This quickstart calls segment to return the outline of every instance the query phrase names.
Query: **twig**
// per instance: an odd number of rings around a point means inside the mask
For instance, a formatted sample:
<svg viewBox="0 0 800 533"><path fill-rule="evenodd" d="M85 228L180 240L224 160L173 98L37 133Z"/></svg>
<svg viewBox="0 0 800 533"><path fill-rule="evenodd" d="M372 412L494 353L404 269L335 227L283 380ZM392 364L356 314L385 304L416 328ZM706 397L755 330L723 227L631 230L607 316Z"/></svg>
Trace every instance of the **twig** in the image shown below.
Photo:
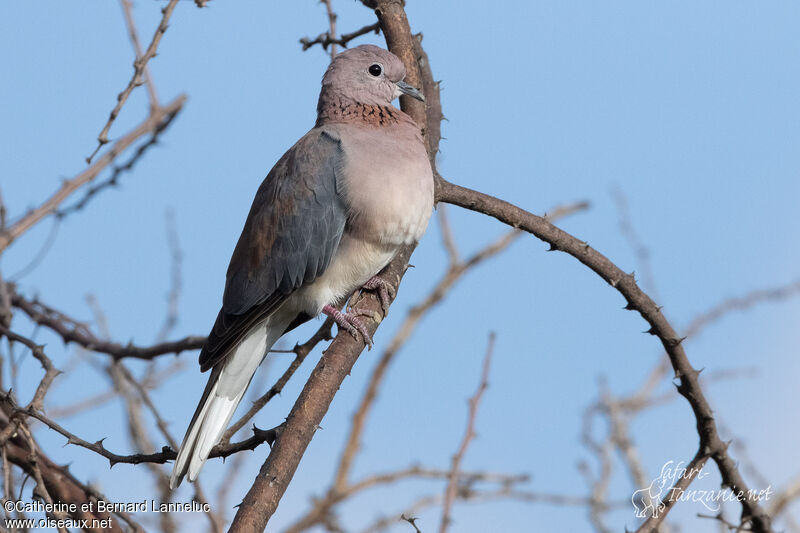
<svg viewBox="0 0 800 533"><path fill-rule="evenodd" d="M4 202L2 193L0 190L0 233L4 232L6 228L7 218L7 209Z"/></svg>
<svg viewBox="0 0 800 533"><path fill-rule="evenodd" d="M721 318L731 311L740 310L745 310L755 305L769 301L777 301L800 294L800 279L793 282L780 286L751 291L742 296L729 298L694 318L684 332L686 337L694 337L704 328L711 323Z"/></svg>
<svg viewBox="0 0 800 533"><path fill-rule="evenodd" d="M134 389L138 383L133 378L125 367L122 361L112 360L106 367L106 371L111 379L117 394L121 396L126 408L128 433L134 447L140 454L153 450L154 446L145 425L142 414L142 400ZM171 491L160 466L148 462L147 467L152 476L161 501L171 501ZM160 513L158 518L162 530L166 532L174 532L176 528L171 513ZM168 443L172 440L168 438Z"/></svg>
<svg viewBox="0 0 800 533"><path fill-rule="evenodd" d="M52 225L45 240L33 258L24 266L9 276L9 282L17 282L21 279L29 274L39 266L52 248L52 247L56 240L60 224L57 216L53 221Z"/></svg>
<svg viewBox="0 0 800 533"><path fill-rule="evenodd" d="M520 233L516 231L510 231L464 260L451 263L444 275L423 300L411 307L371 374L368 387L352 419L349 436L337 468L333 490L338 492L344 488L356 454L360 448L360 440L370 411L386 373L393 359L409 339L428 312L441 302L460 279L469 271L506 249ZM555 208L547 217L552 220L561 218L588 208L588 203L582 202ZM455 242L450 242L449 247L455 252ZM450 231L443 225L443 235Z"/></svg>
<svg viewBox="0 0 800 533"><path fill-rule="evenodd" d="M735 463L728 454L727 446L721 439L713 417L713 412L699 384L699 371L692 367L681 344L683 340L677 333L661 312L659 307L637 285L633 275L626 274L607 258L586 243L579 240L541 218L502 200L452 184L438 176L437 196L439 200L492 216L505 223L524 230L549 243L551 251L563 251L574 257L592 270L619 292L627 302L626 309L638 311L650 326L649 333L657 337L666 351L679 382L677 389L688 401L695 415L700 445L697 457L705 458L697 461L700 467L706 458L713 458L719 469L724 485L731 488L735 493L748 493L748 488ZM770 518L757 502L746 499L741 501L743 512L752 518L754 532L763 533L772 531ZM649 524L653 528L666 516L667 512L659 514L658 522Z"/></svg>
<svg viewBox="0 0 800 533"><path fill-rule="evenodd" d="M442 205L437 208L437 212L442 242L442 244L446 251L449 259L449 264L451 268L460 263L460 256L449 220L446 206Z"/></svg>
<svg viewBox="0 0 800 533"><path fill-rule="evenodd" d="M456 496L459 470L465 454L470 443L475 437L475 423L477 416L477 411L482 397L488 386L488 380L495 340L495 335L493 331L489 337L480 380L478 387L475 393L469 400L467 424L464 435L458 449L452 458L452 464L444 497L444 502L442 508L442 517L439 529L440 533L446 533L452 520L450 515Z"/></svg>
<svg viewBox="0 0 800 533"><path fill-rule="evenodd" d="M608 489L613 469L612 452L612 446L610 440L600 443L595 440L592 435L592 423L594 419L593 414L595 407L593 406L586 410L583 415L581 437L582 443L596 455L599 465L599 473L594 477L588 464L584 462L579 463L578 468L580 472L584 477L590 489L588 508L589 519L597 533L611 533L610 529L605 525L603 518L603 512L609 507L606 505Z"/></svg>
<svg viewBox="0 0 800 533"><path fill-rule="evenodd" d="M36 483L33 491L34 497L39 497L52 507L54 501L48 490L43 477L41 468L39 466L39 460L36 446L29 430L24 424L20 426L21 433L28 444L28 448L29 452L28 459L31 469L31 473ZM56 529L62 533L68 533L67 529L61 524L66 519L66 515L60 510L55 510L46 514L53 517L57 520Z"/></svg>
<svg viewBox="0 0 800 533"><path fill-rule="evenodd" d="M650 252L636 231L631 218L630 211L627 199L622 189L618 187L613 187L611 191L617 208L618 216L618 224L622 234L628 242L636 257L639 271L641 271L642 285L654 298L658 298L658 294L656 288L655 278L650 257Z"/></svg>
<svg viewBox="0 0 800 533"><path fill-rule="evenodd" d="M341 35L339 38L332 37L330 32L323 33L313 39L306 37L301 38L300 41L304 52L305 51L317 44L321 45L326 51L329 46L339 45L346 48L350 41L371 32L378 34L380 31L380 26L378 22L365 26L353 32Z"/></svg>
<svg viewBox="0 0 800 533"><path fill-rule="evenodd" d="M490 490L478 490L467 488L458 491L457 497L460 501L469 502L516 501L527 503L541 503L560 506L573 507L585 507L588 503L588 499L584 497L576 497L530 491L517 490L513 485ZM363 529L361 533L375 533L386 530L397 522L397 516L413 516L424 509L442 505L443 496L440 492L419 498L401 513L391 513L377 520ZM615 503L615 508L629 505L628 501Z"/></svg>
<svg viewBox="0 0 800 533"><path fill-rule="evenodd" d="M409 523L414 527L415 533L422 533L422 532L416 524L418 517L408 517L404 515L406 514L401 514L401 515L400 519Z"/></svg>
<svg viewBox="0 0 800 533"><path fill-rule="evenodd" d="M141 61L142 57L142 51L132 11L132 4L130 0L120 0L121 5L125 19L130 39L136 55L136 62ZM149 70L149 66L145 63L142 68L144 80L147 87L151 109L158 108L159 104L156 90Z"/></svg>
<svg viewBox="0 0 800 533"><path fill-rule="evenodd" d="M711 455L701 448L688 464L686 468L686 473L680 476L673 486L667 492L668 497L661 500L661 505L660 512L650 516L636 531L636 533L655 533L662 522L673 506L680 500L680 496L684 493L687 488L700 472ZM747 508L743 499L742 506ZM771 520L765 513L766 520ZM754 529L754 531L763 531L759 530Z"/></svg>
<svg viewBox="0 0 800 533"><path fill-rule="evenodd" d="M85 411L101 406L110 401L118 397L117 391L113 387L105 391L74 402L74 403L62 406L51 406L46 409L51 417L55 419L72 417ZM150 374L143 380L139 382L144 389L153 389L157 387L167 379L185 367L185 361L179 360L175 360L173 363L156 373Z"/></svg>
<svg viewBox="0 0 800 533"><path fill-rule="evenodd" d="M105 501L111 501L93 489L77 480L69 471L67 467L58 466L43 454L40 450L36 449L36 460L35 465L39 471L40 478L53 500L63 503L75 503L77 508L72 517L78 520L87 519L90 523L95 519L99 521L109 519L110 526L105 529L89 529L96 533L107 532L122 533L123 530L116 519L105 513L96 513L89 511L83 505L101 499ZM8 460L18 466L31 476L35 476L34 465L31 461L31 449L36 446L18 434L5 444ZM116 515L128 523L136 532L144 530L125 513L120 513ZM3 419L0 425L9 422ZM21 495L16 498L21 499Z"/></svg>
<svg viewBox="0 0 800 533"><path fill-rule="evenodd" d="M176 223L174 210L168 209L165 215L165 220L167 239L171 259L170 276L170 288L167 300L167 313L164 322L155 339L156 343L164 342L167 337L177 324L178 318L179 303L182 286L182 280L181 271L183 255L180 245Z"/></svg>
<svg viewBox="0 0 800 533"><path fill-rule="evenodd" d="M332 0L321 0L321 2L325 4L327 14L329 22L329 30L328 34L331 40L330 53L332 62L335 57L336 53L336 24L337 16L332 7Z"/></svg>
<svg viewBox="0 0 800 533"><path fill-rule="evenodd" d="M295 358L283 374L267 392L256 400L253 403L249 410L233 424L232 424L224 434L221 442L226 443L266 405L272 398L281 393L286 384L296 371L310 352L315 348L318 343L332 339L331 332L333 324L333 320L328 317L313 335L310 339L301 345L296 345L292 350L295 354Z"/></svg>
<svg viewBox="0 0 800 533"><path fill-rule="evenodd" d="M26 214L0 234L0 253L4 251L9 245L46 216L55 212L61 203L82 186L90 182L120 154L142 136L166 127L180 111L185 101L185 96L181 95L166 106L153 113L138 126L113 144L110 150L104 153L103 156L81 173L70 179L64 180L58 191L40 205Z"/></svg>
<svg viewBox="0 0 800 533"><path fill-rule="evenodd" d="M29 348L34 357L38 360L45 371L45 374L38 385L33 397L28 406L28 408L36 410L42 410L44 399L53 381L61 372L61 371L54 367L51 360L45 354L42 346L37 344L30 339L22 336L11 331L4 326L0 325L0 333L8 338L8 339L22 344Z"/></svg>
<svg viewBox="0 0 800 533"><path fill-rule="evenodd" d="M84 325L40 301L27 299L15 291L12 291L12 305L27 314L32 321L48 328L60 336L65 343L73 342L88 350L107 354L118 359L125 357L149 360L164 354L178 354L184 351L200 349L206 340L206 336L190 336L174 341L163 342L149 346L138 346L131 343L124 345L114 342L103 340L90 332Z"/></svg>
<svg viewBox="0 0 800 533"><path fill-rule="evenodd" d="M105 448L103 444L104 438L94 442L87 441L70 432L60 425L40 412L29 408L16 408L14 412L37 419L56 432L67 438L67 443L81 447L94 452L108 460L112 467L117 464L131 464L154 463L163 464L176 458L177 452L168 446L163 446L161 452L151 453L140 453L128 455L117 454ZM244 450L252 450L265 442L271 445L282 430L282 425L266 431L253 426L253 437L238 442L215 446L208 457L219 457L224 458ZM9 397L5 395L4 400L11 401Z"/></svg>
<svg viewBox="0 0 800 533"><path fill-rule="evenodd" d="M54 215L59 219L63 218L86 207L89 202L105 189L113 188L118 186L120 177L125 173L132 171L148 150L152 147L158 144L159 136L164 132L171 122L172 118L170 118L170 122L165 122L153 131L149 139L138 147L127 161L120 165L114 165L110 176L107 178L87 188L85 193L82 198L73 204L57 210Z"/></svg>
<svg viewBox="0 0 800 533"><path fill-rule="evenodd" d="M168 27L168 23L173 11L178 4L178 0L171 0L162 11L162 17L157 27L153 37L147 49L143 55L137 54L137 59L133 62L134 71L133 75L127 86L117 97L117 103L110 113L108 120L98 136L98 145L94 152L86 158L87 164L91 163L94 157L103 146L109 142L108 135L110 129L134 88L141 85L144 72L148 62L156 55L157 48L163 35ZM151 112L151 116L155 115L160 108L153 107ZM151 100L151 107L155 101Z"/></svg>

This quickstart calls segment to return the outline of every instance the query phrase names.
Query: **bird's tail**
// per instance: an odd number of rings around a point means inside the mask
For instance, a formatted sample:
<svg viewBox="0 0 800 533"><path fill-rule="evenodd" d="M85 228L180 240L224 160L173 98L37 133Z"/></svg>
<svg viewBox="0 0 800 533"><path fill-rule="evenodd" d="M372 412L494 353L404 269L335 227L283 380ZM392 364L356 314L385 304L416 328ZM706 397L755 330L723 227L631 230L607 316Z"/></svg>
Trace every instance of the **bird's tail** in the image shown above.
<svg viewBox="0 0 800 533"><path fill-rule="evenodd" d="M267 322L254 327L232 351L223 364L217 365L212 371L203 394L178 452L170 479L170 488L178 487L186 475L191 483L196 479L211 450L221 439L254 374L267 352L284 332L286 325Z"/></svg>

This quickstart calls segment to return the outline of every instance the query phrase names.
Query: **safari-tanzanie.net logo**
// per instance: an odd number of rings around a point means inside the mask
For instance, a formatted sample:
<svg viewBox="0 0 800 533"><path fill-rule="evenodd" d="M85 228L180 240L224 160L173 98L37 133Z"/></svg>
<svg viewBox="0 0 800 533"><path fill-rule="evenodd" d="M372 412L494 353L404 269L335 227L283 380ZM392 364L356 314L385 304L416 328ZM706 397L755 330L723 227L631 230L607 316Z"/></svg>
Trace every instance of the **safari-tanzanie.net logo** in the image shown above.
<svg viewBox="0 0 800 533"><path fill-rule="evenodd" d="M699 481L709 476L710 472L704 472L702 468L690 467L683 462L668 461L663 466L658 476L652 480L649 486L636 490L633 494L631 500L637 518L658 518L665 510L670 502L693 502L701 504L709 511L715 513L720 511L721 504L725 502L738 502L746 500L755 501L765 501L770 499L774 492L771 485L764 489L755 489L734 492L731 488L710 489L695 489L690 486L684 490L680 488L686 485L686 481Z"/></svg>

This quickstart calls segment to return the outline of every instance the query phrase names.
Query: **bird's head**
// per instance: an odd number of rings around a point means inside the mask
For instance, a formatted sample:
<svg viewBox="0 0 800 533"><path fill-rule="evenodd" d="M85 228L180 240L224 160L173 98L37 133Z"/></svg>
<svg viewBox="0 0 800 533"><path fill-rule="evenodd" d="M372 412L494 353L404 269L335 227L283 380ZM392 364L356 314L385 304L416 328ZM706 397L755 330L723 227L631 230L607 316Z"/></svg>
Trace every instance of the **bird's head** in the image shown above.
<svg viewBox="0 0 800 533"><path fill-rule="evenodd" d="M424 98L419 90L404 82L406 72L402 61L392 53L375 45L363 45L343 51L334 58L322 79L322 95L339 96L363 104L385 106L403 93L424 102Z"/></svg>

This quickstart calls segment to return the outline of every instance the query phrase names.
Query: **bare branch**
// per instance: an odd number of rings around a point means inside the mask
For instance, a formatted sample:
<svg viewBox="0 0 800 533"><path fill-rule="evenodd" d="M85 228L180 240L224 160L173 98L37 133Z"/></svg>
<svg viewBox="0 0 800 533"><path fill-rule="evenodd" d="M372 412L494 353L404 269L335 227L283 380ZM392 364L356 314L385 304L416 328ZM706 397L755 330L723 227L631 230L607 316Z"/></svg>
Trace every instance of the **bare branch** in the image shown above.
<svg viewBox="0 0 800 533"><path fill-rule="evenodd" d="M337 16L332 7L332 0L322 0L326 8L327 14L329 21L329 29L328 34L330 38L331 42L330 49L331 60L332 62L336 54L336 45L334 41L336 40L336 24Z"/></svg>
<svg viewBox="0 0 800 533"><path fill-rule="evenodd" d="M769 301L779 301L793 296L800 295L800 280L783 285L749 292L742 296L726 299L706 312L695 317L686 329L684 335L688 337L694 337L704 328L711 323L718 320L730 312L745 310L755 305Z"/></svg>
<svg viewBox="0 0 800 533"><path fill-rule="evenodd" d="M36 323L48 328L60 336L65 343L75 343L88 350L107 354L118 359L127 357L148 360L164 354L178 354L184 351L200 349L206 340L206 336L191 336L175 341L164 342L149 346L138 346L131 343L124 345L114 342L103 340L95 335L83 324L69 317L63 313L37 300L30 300L13 291L11 299L14 307L20 309Z"/></svg>
<svg viewBox="0 0 800 533"><path fill-rule="evenodd" d="M75 503L77 508L72 517L78 520L108 520L106 528L89 530L98 533L102 531L120 533L124 532L115 518L105 513L95 513L83 510L82 504L94 502L98 499L109 500L75 478L69 471L67 467L58 466L43 454L35 445L32 440L28 440L18 433L4 444L5 454L9 461L18 466L30 475L34 476L54 501L65 503ZM142 529L125 514L118 515L135 528ZM0 421L0 426L7 427L10 421L6 418ZM35 452L35 461L31 456Z"/></svg>
<svg viewBox="0 0 800 533"><path fill-rule="evenodd" d="M360 447L361 436L373 403L391 362L415 331L418 325L431 309L438 305L461 278L469 271L505 250L521 233L514 230L503 235L462 262L451 264L441 279L422 301L411 307L375 368L370 378L368 387L352 419L351 429L335 475L334 491L338 492L344 488L355 457ZM547 218L554 220L588 208L588 203L579 203L555 208Z"/></svg>
<svg viewBox="0 0 800 533"><path fill-rule="evenodd" d="M686 474L680 476L673 486L667 493L667 497L661 500L663 507L659 513L655 513L646 520L636 531L636 533L653 533L657 532L658 528L676 502L679 501L681 495L701 471L710 455L701 449L689 463L686 469ZM767 521L769 521L769 516L765 514ZM763 531L758 528L753 531ZM743 508L745 506L744 500L742 501Z"/></svg>
<svg viewBox="0 0 800 533"><path fill-rule="evenodd" d="M162 130L170 124L173 119L180 111L185 101L185 96L180 96L169 104L153 113L138 126L113 144L110 150L103 154L103 156L81 173L70 179L65 180L55 193L38 207L29 212L0 234L0 254L4 251L9 245L42 219L56 211L62 202L78 189L90 182L120 154L142 136Z"/></svg>
<svg viewBox="0 0 800 533"><path fill-rule="evenodd" d="M122 455L109 451L103 444L104 438L94 442L87 441L72 433L59 424L38 411L28 408L15 408L15 412L21 415L34 418L42 422L51 429L67 438L67 443L81 447L94 452L108 460L112 467L117 464L133 464L152 463L163 464L176 458L177 452L168 446L163 446L161 452L151 453L140 453L128 455ZM282 426L267 430L262 430L253 426L254 436L239 442L215 446L208 457L219 457L224 458L236 453L246 450L252 450L265 442L271 445L282 430ZM12 400L6 395L2 399L8 402Z"/></svg>
<svg viewBox="0 0 800 533"><path fill-rule="evenodd" d="M611 192L617 207L619 228L622 234L628 242L634 253L637 260L638 268L641 272L643 287L647 290L657 299L658 295L656 288L655 278L650 257L650 251L638 234L631 219L627 198L623 191L618 187L614 187Z"/></svg>
<svg viewBox="0 0 800 533"><path fill-rule="evenodd" d="M121 164L117 165L113 165L111 175L107 178L87 188L81 199L73 204L66 206L55 211L55 215L59 220L86 207L90 201L97 197L104 190L117 187L120 179L124 173L132 171L148 150L152 147L158 144L159 138L169 125L174 115L169 122L165 122L156 129L152 133L147 141L138 146L128 160Z"/></svg>
<svg viewBox="0 0 800 533"><path fill-rule="evenodd" d="M168 209L165 215L165 220L167 239L170 255L171 262L170 273L170 288L167 300L167 312L164 323L155 338L156 343L164 342L177 323L178 319L178 310L182 284L181 270L183 258L183 254L180 245L174 212L172 209Z"/></svg>
<svg viewBox="0 0 800 533"><path fill-rule="evenodd" d="M365 26L353 32L344 34L337 38L333 37L330 31L321 34L313 39L306 37L299 39L302 45L303 51L305 51L317 44L321 45L326 51L329 45L333 47L339 45L346 48L350 41L374 31L377 35L380 31L380 26L378 22Z"/></svg>
<svg viewBox="0 0 800 533"><path fill-rule="evenodd" d="M406 517L405 514L401 514L401 515L400 519L409 523L414 527L415 533L422 533L422 532L416 524L416 521L419 519L416 517Z"/></svg>
<svg viewBox="0 0 800 533"><path fill-rule="evenodd" d="M544 219L502 200L452 184L438 176L437 196L439 200L489 215L507 224L524 230L549 243L551 251L563 251L573 256L596 273L618 291L627 301L626 309L638 311L650 326L649 333L658 337L667 353L678 380L677 391L687 399L695 415L700 443L699 457L713 458L720 471L724 485L731 488L735 493L748 493L748 488L735 463L729 456L726 445L720 438L711 407L706 399L698 380L699 372L692 367L682 346L682 339L661 312L659 307L637 286L634 276L623 272L607 258L584 242L579 240L553 225ZM741 501L744 513L752 518L754 532L763 533L772 531L770 518L756 501L746 499ZM696 458L700 467L705 461Z"/></svg>
<svg viewBox="0 0 800 533"><path fill-rule="evenodd" d="M452 458L452 464L444 497L439 533L446 533L452 520L450 515L456 496L460 466L469 444L475 437L475 423L477 416L477 412L480 401L485 391L488 387L488 380L495 339L495 335L493 331L489 337L480 380L478 387L474 395L468 401L469 406L467 424L464 435L458 449Z"/></svg>
<svg viewBox="0 0 800 533"><path fill-rule="evenodd" d="M442 244L446 251L449 259L449 264L451 267L460 263L460 257L448 216L446 206L442 205L437 208L438 221L441 234Z"/></svg>
<svg viewBox="0 0 800 533"><path fill-rule="evenodd" d="M126 87L117 97L117 103L110 113L108 120L98 136L98 146L91 155L86 158L87 164L91 162L94 157L103 146L109 142L108 134L112 125L134 88L142 84L142 77L148 62L156 55L157 48L168 26L168 22L179 0L171 0L162 11L162 18L147 49L143 55L140 55L137 50L137 57L133 64L134 70L133 76ZM158 114L159 108L154 107L155 101L151 99L151 116Z"/></svg>
<svg viewBox="0 0 800 533"><path fill-rule="evenodd" d="M142 51L132 11L132 4L130 0L120 0L121 5L130 39L133 46L137 62L142 60ZM145 63L142 68L144 80L147 87L151 109L159 107L157 93L149 70L149 66Z"/></svg>
<svg viewBox="0 0 800 533"><path fill-rule="evenodd" d="M0 325L0 333L12 341L19 342L29 348L34 357L38 360L45 371L45 375L40 382L28 407L37 410L42 410L45 396L54 379L62 372L55 368L51 361L45 354L42 346L37 344L30 339L22 336L11 331L4 326Z"/></svg>

